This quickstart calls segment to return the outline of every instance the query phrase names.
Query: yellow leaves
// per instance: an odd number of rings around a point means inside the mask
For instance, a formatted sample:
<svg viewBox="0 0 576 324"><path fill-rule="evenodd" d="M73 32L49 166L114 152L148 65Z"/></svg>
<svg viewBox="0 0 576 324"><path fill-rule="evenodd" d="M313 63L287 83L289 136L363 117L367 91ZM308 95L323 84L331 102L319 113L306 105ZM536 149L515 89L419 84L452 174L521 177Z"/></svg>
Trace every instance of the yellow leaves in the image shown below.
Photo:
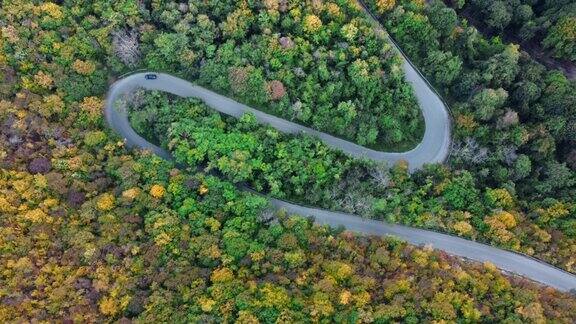
<svg viewBox="0 0 576 324"><path fill-rule="evenodd" d="M25 192L29 187L29 182L25 179L20 179L22 180L17 180L12 182L12 186L17 193L21 194Z"/></svg>
<svg viewBox="0 0 576 324"><path fill-rule="evenodd" d="M304 27L303 25L304 31L305 31L309 33L314 33L318 31L322 26L322 22L320 18L315 15L309 14L311 15L307 15L304 19Z"/></svg>
<svg viewBox="0 0 576 324"><path fill-rule="evenodd" d="M10 203L4 196L0 196L0 213L7 213L12 212L16 209Z"/></svg>
<svg viewBox="0 0 576 324"><path fill-rule="evenodd" d="M514 246L511 247L515 249L519 248L519 241L516 239L514 239L514 234L511 232L509 230L515 227L517 223L515 217L511 213L504 211L500 211L493 215L485 218L484 222L490 226L489 234L492 238L498 242L503 243L508 243L508 242Z"/></svg>
<svg viewBox="0 0 576 324"><path fill-rule="evenodd" d="M25 274L31 273L33 269L33 265L29 258L27 257L22 257L17 260L17 261L12 260L12 259L8 260L6 266L18 272Z"/></svg>
<svg viewBox="0 0 576 324"><path fill-rule="evenodd" d="M49 117L56 113L60 113L64 110L65 105L61 98L55 94L44 96L42 101L35 101L30 104L31 109L32 108L45 117Z"/></svg>
<svg viewBox="0 0 576 324"><path fill-rule="evenodd" d="M412 253L412 257L413 261L421 267L425 267L428 263L428 261L429 253L423 250L419 249L414 249Z"/></svg>
<svg viewBox="0 0 576 324"><path fill-rule="evenodd" d="M316 292L312 297L311 309L310 313L314 318L330 316L334 312L334 308L330 301L329 295L321 292Z"/></svg>
<svg viewBox="0 0 576 324"><path fill-rule="evenodd" d="M534 224L533 226L534 234L540 241L546 243L550 242L552 236L546 231L540 228L536 225Z"/></svg>
<svg viewBox="0 0 576 324"><path fill-rule="evenodd" d="M212 311L213 307L216 303L217 302L212 299L204 297L203 297L199 299L198 302L203 312L204 312L208 313Z"/></svg>
<svg viewBox="0 0 576 324"><path fill-rule="evenodd" d="M108 211L114 208L115 201L115 197L111 194L109 193L105 193L100 196L97 201L96 206L100 211Z"/></svg>
<svg viewBox="0 0 576 324"><path fill-rule="evenodd" d="M426 2L425 0L413 0L409 1L411 2L416 6L419 8L423 8L425 6Z"/></svg>
<svg viewBox="0 0 576 324"><path fill-rule="evenodd" d="M297 251L290 252L290 251L285 253L284 256L284 260L288 263L289 267L293 268L298 267L305 263L306 259L306 256L304 252L300 250L295 250Z"/></svg>
<svg viewBox="0 0 576 324"><path fill-rule="evenodd" d="M335 18L340 17L341 13L342 13L340 8L337 4L330 2L325 5L325 9L328 14L329 15L333 18Z"/></svg>
<svg viewBox="0 0 576 324"><path fill-rule="evenodd" d="M358 30L357 26L353 23L351 23L344 25L341 29L341 33L344 38L350 42L354 40L358 32Z"/></svg>
<svg viewBox="0 0 576 324"><path fill-rule="evenodd" d="M33 223L38 223L45 222L50 223L52 222L52 218L47 215L42 209L38 208L25 212L22 216L24 219Z"/></svg>
<svg viewBox="0 0 576 324"><path fill-rule="evenodd" d="M302 286L306 284L307 283L308 275L306 272L302 272L296 279L295 281L297 285Z"/></svg>
<svg viewBox="0 0 576 324"><path fill-rule="evenodd" d="M27 89L29 90L34 88L34 83L29 77L25 76L24 76L21 78L22 82L22 88Z"/></svg>
<svg viewBox="0 0 576 324"><path fill-rule="evenodd" d="M42 12L57 20L61 20L64 16L63 11L62 13L61 7L54 3L50 2L45 2L38 7L40 10Z"/></svg>
<svg viewBox="0 0 576 324"><path fill-rule="evenodd" d="M474 118L472 114L459 114L456 118L456 123L459 127L468 131L473 131L478 125Z"/></svg>
<svg viewBox="0 0 576 324"><path fill-rule="evenodd" d="M498 272L498 270L496 266L491 262L489 261L485 261L483 264L484 268L491 272Z"/></svg>
<svg viewBox="0 0 576 324"><path fill-rule="evenodd" d="M279 10L279 1L277 0L264 0L263 2L266 9L269 10L275 11Z"/></svg>
<svg viewBox="0 0 576 324"><path fill-rule="evenodd" d="M92 96L88 97L85 97L81 103L80 102L80 107L83 112L87 113L87 114L90 118L95 119L101 115L104 106L104 102L100 98Z"/></svg>
<svg viewBox="0 0 576 324"><path fill-rule="evenodd" d="M50 113L49 115L62 112L64 107L64 103L61 98L57 95L53 94L54 95L49 95L43 98L44 104L44 105L48 110Z"/></svg>
<svg viewBox="0 0 576 324"><path fill-rule="evenodd" d="M491 226L491 228L498 228L511 229L515 227L517 225L515 217L510 213L505 211L502 211L498 212L492 216L485 218L485 222Z"/></svg>
<svg viewBox="0 0 576 324"><path fill-rule="evenodd" d="M10 25L7 26L0 29L0 35L2 39L6 39L9 43L15 44L16 43L20 40L18 31L14 26Z"/></svg>
<svg viewBox="0 0 576 324"><path fill-rule="evenodd" d="M474 303L471 299L467 298L463 305L460 308L464 318L471 322L478 322L481 318L482 314L479 310L475 308Z"/></svg>
<svg viewBox="0 0 576 324"><path fill-rule="evenodd" d="M570 212L567 207L566 205L561 202L556 202L556 203L551 206L552 207L547 208L546 212L548 213L551 218L561 218L567 216Z"/></svg>
<svg viewBox="0 0 576 324"><path fill-rule="evenodd" d="M424 306L427 310L432 316L436 320L455 320L457 316L456 310L455 310L453 305L456 293L448 291L442 291L435 294L431 302L427 302Z"/></svg>
<svg viewBox="0 0 576 324"><path fill-rule="evenodd" d="M209 189L208 188L205 184L201 184L201 185L198 190L199 194L202 195L206 195L204 194L208 193Z"/></svg>
<svg viewBox="0 0 576 324"><path fill-rule="evenodd" d="M247 311L243 310L238 313L238 317L235 323L238 324L256 324L260 323L260 322L257 317Z"/></svg>
<svg viewBox="0 0 576 324"><path fill-rule="evenodd" d="M152 186L149 192L151 196L158 199L162 198L165 194L166 191L164 187L160 185L156 184Z"/></svg>
<svg viewBox="0 0 576 324"><path fill-rule="evenodd" d="M266 307L273 307L281 310L284 306L290 302L290 298L286 290L282 287L275 286L267 282L260 290L262 294L262 299L257 303L261 306Z"/></svg>
<svg viewBox="0 0 576 324"><path fill-rule="evenodd" d="M214 233L215 232L220 228L221 224L218 220L212 217L208 218L207 218L204 223L210 230L210 231Z"/></svg>
<svg viewBox="0 0 576 324"><path fill-rule="evenodd" d="M95 63L90 61L84 61L77 59L76 59L72 65L73 70L79 74L88 76L89 75L90 75L95 71L96 67Z"/></svg>
<svg viewBox="0 0 576 324"><path fill-rule="evenodd" d="M211 277L211 281L214 283L226 282L231 281L234 277L234 276L231 270L225 267L224 268L216 269L212 272Z"/></svg>
<svg viewBox="0 0 576 324"><path fill-rule="evenodd" d="M132 201L139 195L140 191L140 189L135 187L126 190L122 192L122 196L125 200Z"/></svg>
<svg viewBox="0 0 576 324"><path fill-rule="evenodd" d="M537 210L539 217L538 219L540 223L547 223L555 219L562 218L568 215L570 212L567 205L561 202L556 202L551 206L547 208L541 208Z"/></svg>
<svg viewBox="0 0 576 324"><path fill-rule="evenodd" d="M350 265L343 262L337 261L332 261L327 264L326 263L325 269L328 275L338 281L342 281L348 279L353 273L353 269Z"/></svg>
<svg viewBox="0 0 576 324"><path fill-rule="evenodd" d="M71 158L67 161L68 167L71 171L77 171L81 169L83 164L82 162L82 158L80 156L76 156Z"/></svg>
<svg viewBox="0 0 576 324"><path fill-rule="evenodd" d="M42 71L37 72L33 77L34 82L39 86L44 89L51 89L53 85L54 81L52 77L48 74Z"/></svg>
<svg viewBox="0 0 576 324"><path fill-rule="evenodd" d="M257 262L261 261L264 257L265 255L265 251L260 251L256 252L252 252L250 255L251 260L255 262Z"/></svg>
<svg viewBox="0 0 576 324"><path fill-rule="evenodd" d="M155 220L152 227L155 230L159 229L163 227L169 226L177 223L177 221L174 217L170 217L173 215L168 215L165 217L161 217Z"/></svg>
<svg viewBox="0 0 576 324"><path fill-rule="evenodd" d="M33 182L35 187L39 189L44 189L49 185L45 176L41 174L36 174L32 177L34 178Z"/></svg>
<svg viewBox="0 0 576 324"><path fill-rule="evenodd" d="M105 133L101 131L92 131L86 133L84 139L84 143L89 146L95 146L100 144L106 141L107 137Z"/></svg>
<svg viewBox="0 0 576 324"><path fill-rule="evenodd" d="M154 237L155 244L159 246L163 246L169 244L172 240L172 239L167 233L163 232L162 232Z"/></svg>
<svg viewBox="0 0 576 324"><path fill-rule="evenodd" d="M99 306L100 312L105 315L109 316L113 316L119 312L118 308L116 304L112 298L108 297L105 297L100 301Z"/></svg>
<svg viewBox="0 0 576 324"><path fill-rule="evenodd" d="M339 303L343 305L348 305L352 296L352 295L348 290L344 290L344 291L340 293L339 298Z"/></svg>
<svg viewBox="0 0 576 324"><path fill-rule="evenodd" d="M543 313L543 308L541 304L537 302L532 302L530 304L518 307L516 311L520 316L526 320L531 323L546 323L546 319Z"/></svg>
<svg viewBox="0 0 576 324"><path fill-rule="evenodd" d="M92 259L95 255L97 251L97 248L92 246L87 246L83 254L83 257L88 260Z"/></svg>
<svg viewBox="0 0 576 324"><path fill-rule="evenodd" d="M46 198L40 205L40 207L46 210L48 210L58 205L59 202L58 199L52 198Z"/></svg>
<svg viewBox="0 0 576 324"><path fill-rule="evenodd" d="M208 249L208 254L207 254L211 259L215 260L221 257L221 252L218 246L219 245L213 244Z"/></svg>
<svg viewBox="0 0 576 324"><path fill-rule="evenodd" d="M461 236L465 236L469 235L472 231L473 227L466 221L459 221L452 225L453 230L454 230Z"/></svg>
<svg viewBox="0 0 576 324"><path fill-rule="evenodd" d="M221 24L221 29L223 34L227 36L244 36L243 33L248 26L247 22L253 14L250 9L242 8L238 8L226 17L226 21Z"/></svg>
<svg viewBox="0 0 576 324"><path fill-rule="evenodd" d="M406 279L400 279L395 281L385 288L384 293L384 297L389 300L395 295L400 293L404 293L410 291L411 286L410 282Z"/></svg>
<svg viewBox="0 0 576 324"><path fill-rule="evenodd" d="M92 274L93 277L92 282L92 286L99 292L106 295L98 302L99 309L102 314L109 316L113 316L123 311L129 304L131 297L127 295L122 296L124 291L127 289L127 284L130 279L125 273L117 272L114 268L102 265L100 264Z"/></svg>
<svg viewBox="0 0 576 324"><path fill-rule="evenodd" d="M561 31L562 36L568 40L572 41L576 41L576 17L570 16L566 16L568 17L564 17L558 22L560 33Z"/></svg>
<svg viewBox="0 0 576 324"><path fill-rule="evenodd" d="M366 291L362 291L354 296L354 300L356 307L361 307L365 306L369 304L371 299L371 295L367 292Z"/></svg>
<svg viewBox="0 0 576 324"><path fill-rule="evenodd" d="M376 0L376 4L375 2L376 8L378 13L382 14L393 9L396 4L396 1L394 0Z"/></svg>
<svg viewBox="0 0 576 324"><path fill-rule="evenodd" d="M499 208L508 209L512 208L514 205L514 200L511 194L506 189L500 188L498 189L488 189L486 192L486 197L489 202L493 205Z"/></svg>

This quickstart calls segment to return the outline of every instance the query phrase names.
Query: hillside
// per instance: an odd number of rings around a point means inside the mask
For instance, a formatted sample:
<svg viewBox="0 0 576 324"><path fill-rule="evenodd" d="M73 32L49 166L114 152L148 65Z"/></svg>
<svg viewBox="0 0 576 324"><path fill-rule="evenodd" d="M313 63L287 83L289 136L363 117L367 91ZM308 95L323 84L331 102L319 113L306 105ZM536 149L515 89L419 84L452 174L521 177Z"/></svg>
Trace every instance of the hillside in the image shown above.
<svg viewBox="0 0 576 324"><path fill-rule="evenodd" d="M0 9L0 322L236 322L240 323L311 322L576 322L576 297L503 272L489 262L482 264L460 259L428 246L414 246L395 238L364 236L341 229L315 225L313 219L274 210L267 198L239 189L246 185L262 193L307 205L451 233L527 254L576 273L576 215L575 86L560 73L543 68L515 46L482 36L441 3L372 1L371 6L389 32L449 103L454 113L454 148L446 165L433 164L411 174L406 163L387 165L366 159L356 159L328 147L316 137L286 134L259 124L248 114L238 119L215 113L199 100L141 91L129 98L130 118L135 131L174 154L174 162L128 146L106 123L103 114L108 89L122 74L141 69L169 72L277 116L379 150L405 151L419 144L425 127L416 98L402 71L402 59L387 40L378 36L360 7L346 0L322 1L139 1L67 0L58 2L3 0Z"/></svg>

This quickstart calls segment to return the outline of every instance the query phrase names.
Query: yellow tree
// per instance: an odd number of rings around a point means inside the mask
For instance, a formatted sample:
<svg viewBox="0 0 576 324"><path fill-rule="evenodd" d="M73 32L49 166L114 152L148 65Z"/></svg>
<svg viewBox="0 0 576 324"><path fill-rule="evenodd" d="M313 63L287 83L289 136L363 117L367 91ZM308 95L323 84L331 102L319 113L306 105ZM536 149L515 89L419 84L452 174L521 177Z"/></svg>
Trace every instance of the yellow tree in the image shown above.
<svg viewBox="0 0 576 324"><path fill-rule="evenodd" d="M396 0L376 0L376 8L378 12L378 13L382 14L393 9L396 4Z"/></svg>

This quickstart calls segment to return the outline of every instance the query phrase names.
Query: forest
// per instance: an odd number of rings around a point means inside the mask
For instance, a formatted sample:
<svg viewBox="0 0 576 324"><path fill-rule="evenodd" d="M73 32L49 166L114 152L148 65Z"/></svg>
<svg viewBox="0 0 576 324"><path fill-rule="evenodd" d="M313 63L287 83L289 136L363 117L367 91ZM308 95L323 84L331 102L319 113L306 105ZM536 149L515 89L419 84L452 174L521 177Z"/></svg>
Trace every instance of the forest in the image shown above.
<svg viewBox="0 0 576 324"><path fill-rule="evenodd" d="M575 297L501 272L494 265L466 262L427 247L415 247L395 239L357 236L344 230L315 226L311 219L269 211L266 199L237 189L236 184L246 184L274 196L405 224L440 230L522 251L574 272L576 246L574 85L558 72L546 70L512 45L485 38L440 3L374 1L374 9L388 30L449 101L454 113L456 142L451 161L410 174L405 164L386 166L353 159L325 147L318 139L288 136L257 124L249 114L238 120L216 114L196 100L173 98L157 93L143 93L132 107L131 121L139 132L171 150L183 168L142 151L128 150L121 139L106 127L102 112L107 86L123 73L140 68L174 72L238 99L312 126L370 145L414 144L423 125L409 87L403 80L399 58L388 43L375 37L360 10L348 1L145 1L65 0L60 2L3 0L0 6L0 322L365 322L575 322ZM279 50L283 43L294 52Z"/></svg>
<svg viewBox="0 0 576 324"><path fill-rule="evenodd" d="M356 142L361 145L397 150L409 149L420 141L424 128L423 121L411 88L403 79L401 60L390 44L376 35L372 27L358 9L347 0L323 5L321 1L306 2L250 1L205 1L178 5L169 3L152 9L149 13L156 29L130 30L117 41L139 36L142 41L142 65L154 70L175 72L210 88L271 113ZM126 63L134 59L129 53L124 53Z"/></svg>
<svg viewBox="0 0 576 324"><path fill-rule="evenodd" d="M481 193L495 190L509 196L517 211L514 215L515 223L525 223L529 228L521 229L498 224L493 232L503 236L495 240L516 244L514 239L510 240L507 232L514 232L516 237L530 245L522 250L530 254L534 251L537 256L572 271L574 260L574 232L576 221L574 206L576 194L576 85L558 71L547 69L533 60L516 45L503 43L499 37L487 38L440 1L434 1L428 5L409 1L400 2L393 8L387 8L382 1L368 1L372 11L377 14L389 32L411 59L436 86L450 104L454 118L454 143L449 163L451 172L463 181L452 193L472 193L448 203L453 207L462 206L474 215L474 197L487 196ZM479 228L490 229L486 225L475 222ZM421 211L430 211L429 207Z"/></svg>
<svg viewBox="0 0 576 324"><path fill-rule="evenodd" d="M576 241L574 214L576 206L572 201L551 200L534 210L527 212L518 194L507 187L482 187L471 172L464 170L453 171L441 166L432 166L411 176L405 164L391 166L366 160L357 160L331 149L315 138L282 134L272 128L258 125L253 116L247 114L238 120L215 112L197 100L176 98L163 93L141 91L131 98L132 105L130 111L131 121L137 132L171 150L178 163L218 174L237 184L247 184L258 192L269 194L274 197L307 205L359 214L368 217L444 231L468 238L527 253L576 273L573 249Z"/></svg>
<svg viewBox="0 0 576 324"><path fill-rule="evenodd" d="M546 1L524 0L509 0L505 1L495 0L451 0L446 2L458 10L474 12L479 21L484 22L491 32L500 33L504 31L515 37L521 42L533 42L551 51L555 57L576 62L576 3L570 0Z"/></svg>

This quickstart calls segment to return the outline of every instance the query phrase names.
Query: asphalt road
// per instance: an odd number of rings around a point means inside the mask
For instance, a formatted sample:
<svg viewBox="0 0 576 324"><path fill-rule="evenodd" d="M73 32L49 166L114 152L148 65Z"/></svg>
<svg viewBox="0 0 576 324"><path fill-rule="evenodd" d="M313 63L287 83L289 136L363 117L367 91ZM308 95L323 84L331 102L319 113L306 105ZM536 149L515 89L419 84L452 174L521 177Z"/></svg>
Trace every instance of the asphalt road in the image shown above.
<svg viewBox="0 0 576 324"><path fill-rule="evenodd" d="M316 223L329 225L334 227L343 226L349 230L369 235L392 235L416 245L430 244L434 248L443 250L450 254L481 262L489 261L505 271L517 274L564 291L576 289L576 276L543 262L518 254L460 238L440 233L391 224L385 222L365 219L355 215L305 207L274 199L270 199L273 206L304 216L314 216ZM158 74L157 80L145 80L145 73L138 73L119 80L111 86L106 100L105 117L111 128L124 137L128 146L146 149L166 159L171 159L170 153L139 136L130 125L126 111L121 101L123 96L138 88L163 91L184 97L196 97L204 100L207 105L223 113L237 117L247 112L253 112L260 122L268 124L284 132L295 133L304 130L338 148L340 144L353 155L365 149L354 144L256 110L186 81L166 74ZM412 156L416 158L416 165L421 165L426 162L425 156L430 157L432 162L441 162L444 158L444 146L432 141L436 149L429 151L423 149L430 142L426 139L415 149L406 153L384 153L368 150L387 160L389 156ZM436 126L444 114L433 115ZM440 130L448 132L444 122L440 122ZM440 136L447 146L449 141ZM433 127L427 124L427 133ZM426 85L422 80L421 87ZM422 157L416 154L421 151ZM419 93L428 93L423 90Z"/></svg>
<svg viewBox="0 0 576 324"><path fill-rule="evenodd" d="M316 223L333 227L343 226L348 230L368 235L383 236L394 236L415 245L430 245L435 249L442 250L452 255L480 262L488 261L506 272L516 274L555 288L562 291L569 291L576 288L576 276L544 262L517 253L504 250L484 244L449 235L426 230L391 224L386 222L363 218L355 215L305 207L274 199L270 199L271 203L278 209L284 209L290 213L305 216L313 216Z"/></svg>
<svg viewBox="0 0 576 324"><path fill-rule="evenodd" d="M422 142L412 150L401 153L392 153L375 151L312 129L262 112L179 78L167 74L157 73L157 80L145 80L145 73L138 73L119 80L110 87L105 106L105 117L111 128L125 138L127 146L149 150L161 157L171 159L170 153L141 137L132 129L124 106L121 101L122 97L138 88L163 91L184 97L195 97L201 99L209 106L218 111L238 118L248 112L252 112L261 123L269 125L285 133L297 133L302 132L318 137L330 146L356 157L363 157L393 163L399 160L407 160L412 171L427 163L439 163L444 161L448 155L451 140L450 117L446 106L406 58L403 65L407 79L412 85L426 124L426 129ZM392 235L416 245L428 245L453 255L480 262L489 261L504 271L522 276L563 291L576 290L576 276L546 263L523 255L449 235L364 218L354 215L301 206L275 199L269 199L275 208L284 209L290 213L306 216L313 216L316 223L334 227L343 226L352 231L368 235Z"/></svg>
<svg viewBox="0 0 576 324"><path fill-rule="evenodd" d="M127 93L136 88L143 88L149 90L158 90L184 97L195 97L202 100L213 109L225 114L237 117L249 112L255 115L258 121L263 124L267 124L285 133L305 133L319 138L329 146L357 158L362 157L380 161L386 161L391 165L400 160L406 160L411 170L418 169L426 163L442 163L448 155L450 144L450 118L442 102L430 89L410 64L404 62L407 79L411 81L425 120L426 128L422 142L410 151L399 153L382 152L370 149L345 140L281 118L260 111L179 78L163 73L157 73L157 80L145 80L145 73L139 73L128 76L114 84L110 90L107 111L112 112L112 99L119 98L120 94ZM130 125L125 120L121 121L116 114L114 119L107 118L115 130L130 136L125 136L129 145L148 148L158 153L158 149L152 146L130 129ZM106 115L110 117L110 113Z"/></svg>

